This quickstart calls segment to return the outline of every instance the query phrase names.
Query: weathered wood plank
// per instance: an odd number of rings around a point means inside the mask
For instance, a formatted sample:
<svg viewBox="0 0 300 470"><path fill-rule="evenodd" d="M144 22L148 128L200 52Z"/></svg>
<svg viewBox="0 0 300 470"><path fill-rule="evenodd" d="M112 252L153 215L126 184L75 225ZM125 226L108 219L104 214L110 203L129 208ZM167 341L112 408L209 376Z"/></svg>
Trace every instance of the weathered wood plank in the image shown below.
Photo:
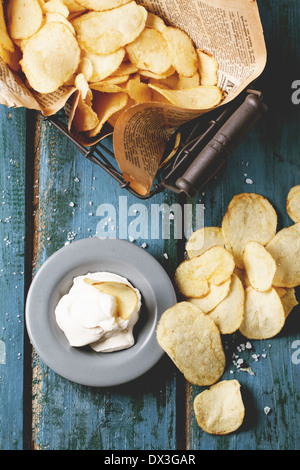
<svg viewBox="0 0 300 470"><path fill-rule="evenodd" d="M95 389L74 384L55 374L34 353L33 360L33 440L36 449L177 449L176 418L176 372L174 367L164 359L143 377L129 384L107 389ZM126 192L121 192L117 183L99 168L82 157L66 139L47 123L41 122L40 139L38 206L36 216L36 270L55 251L66 243L70 243L81 238L103 234L101 204L111 204L115 210L116 220L112 220L107 228L112 231L107 235L113 236L115 228L120 238L119 216L124 233L124 222L128 229L127 237L132 234L130 222L134 219L134 210L138 208L131 204L142 204L149 216L151 204L172 204L176 199L171 195L159 195L149 202L141 202ZM150 252L172 273L177 262L177 247L172 238L150 240L151 233L133 242L137 244L147 243L146 249ZM124 212L123 202L126 202L129 213ZM119 196L123 197L121 204Z"/></svg>
<svg viewBox="0 0 300 470"><path fill-rule="evenodd" d="M23 313L25 277L25 237L26 233L25 216L25 176L26 132L26 115L25 110L10 109L1 105L0 110L0 126L2 130L0 141L1 156L0 163L0 192L1 196L0 211L0 319L0 450L20 450L23 446L23 366L24 324Z"/></svg>
<svg viewBox="0 0 300 470"><path fill-rule="evenodd" d="M296 49L300 10L298 2L285 2L269 1L259 3L269 54L268 66L258 85L264 93L269 109L268 113L233 154L226 166L217 178L205 188L205 194L202 198L206 207L205 214L205 225L220 225L227 206L233 195L242 192L257 192L268 198L277 211L279 218L278 229L292 224L285 210L286 197L290 188L300 182L299 158L298 148L300 144L298 131L300 118L299 111L291 102L291 82L296 79L294 66L296 58L299 62L299 48ZM224 337L228 362L223 378L228 379L236 378L241 382L246 409L245 421L238 432L223 437L211 436L203 432L196 423L192 407L194 396L207 387L188 387L187 401L188 417L188 445L190 449L287 450L299 450L299 401L300 387L299 364L293 358L293 352L299 338L299 305L292 313L282 331L276 338L260 341L251 341L252 349L241 352L235 348L247 341L238 333L235 339ZM235 367L231 356L233 352L246 361L254 371L254 376ZM284 75L281 75L277 65L279 56L283 61ZM265 405L271 408L270 414L265 414L264 409ZM252 354L259 356L257 362ZM299 288L297 294L299 300Z"/></svg>

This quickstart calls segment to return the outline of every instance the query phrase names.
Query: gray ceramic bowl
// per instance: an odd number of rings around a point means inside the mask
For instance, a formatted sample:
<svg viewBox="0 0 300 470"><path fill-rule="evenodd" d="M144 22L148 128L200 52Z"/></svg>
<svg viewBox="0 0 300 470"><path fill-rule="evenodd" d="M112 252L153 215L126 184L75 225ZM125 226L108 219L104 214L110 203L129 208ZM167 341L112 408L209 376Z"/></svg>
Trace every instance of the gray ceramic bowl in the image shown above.
<svg viewBox="0 0 300 470"><path fill-rule="evenodd" d="M164 311L176 303L176 295L172 284L167 274L157 260L145 250L127 241L115 239L102 239L93 237L74 242L62 248L55 253L44 263L35 276L28 292L26 304L26 326L30 340L34 348L46 365L63 377L74 382L90 386L112 386L130 381L142 375L155 365L164 353L158 344L156 338L156 328L158 320ZM97 271L106 271L115 273L125 277L141 292L143 305L139 320L134 328L135 344L129 349L107 353L97 353L89 347L79 348L71 347L55 320L55 308L60 298L69 291L75 276Z"/></svg>

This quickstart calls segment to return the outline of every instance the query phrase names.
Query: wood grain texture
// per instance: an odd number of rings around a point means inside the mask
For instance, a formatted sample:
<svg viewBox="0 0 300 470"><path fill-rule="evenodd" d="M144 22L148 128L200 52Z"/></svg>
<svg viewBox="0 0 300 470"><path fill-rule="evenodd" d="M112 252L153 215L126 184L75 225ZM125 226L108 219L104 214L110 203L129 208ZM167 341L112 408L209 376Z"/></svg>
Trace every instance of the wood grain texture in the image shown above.
<svg viewBox="0 0 300 470"><path fill-rule="evenodd" d="M0 249L0 370L0 448L6 450L14 449L19 450L23 447L23 365L24 321L23 317L25 276L25 238L26 234L25 215L25 165L26 143L26 115L25 110L15 110L0 106L0 126L2 130L0 141L1 166L0 177L0 238L1 242Z"/></svg>

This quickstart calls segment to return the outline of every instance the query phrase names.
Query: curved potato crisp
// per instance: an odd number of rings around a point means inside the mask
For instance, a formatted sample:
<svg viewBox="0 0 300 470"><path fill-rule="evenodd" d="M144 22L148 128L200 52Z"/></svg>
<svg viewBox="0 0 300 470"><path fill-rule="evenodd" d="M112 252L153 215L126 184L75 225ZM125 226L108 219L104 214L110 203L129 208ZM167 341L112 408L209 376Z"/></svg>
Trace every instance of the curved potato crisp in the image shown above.
<svg viewBox="0 0 300 470"><path fill-rule="evenodd" d="M242 257L245 245L248 241L256 241L265 245L272 239L276 232L277 224L277 215L273 207L269 201L261 195L253 193L242 193L233 197L224 216L222 223L222 229L226 247L233 255L237 266L243 268L244 266Z"/></svg>
<svg viewBox="0 0 300 470"><path fill-rule="evenodd" d="M287 196L286 209L289 216L295 223L300 222L300 185L298 185L291 188Z"/></svg>
<svg viewBox="0 0 300 470"><path fill-rule="evenodd" d="M38 31L42 24L43 18L42 10L38 1L39 0L8 0L6 9L8 25L8 29L11 39L26 39L30 37Z"/></svg>
<svg viewBox="0 0 300 470"><path fill-rule="evenodd" d="M168 50L173 66L178 73L179 74L188 77L192 77L196 73L198 69L197 56L195 48L193 43L190 37L183 31L177 28L173 27L167 27L163 29L162 34L166 41L168 48Z"/></svg>
<svg viewBox="0 0 300 470"><path fill-rule="evenodd" d="M245 414L245 409L240 390L240 385L238 381L234 379L235 380L225 380L213 385L207 390L205 390L196 396L194 403L194 410L196 419L199 427L209 434L218 435L226 435L238 429L243 422Z"/></svg>
<svg viewBox="0 0 300 470"><path fill-rule="evenodd" d="M192 109L199 109L208 110L213 108L217 106L222 101L223 97L222 91L218 87L214 86L201 86L190 88L183 89L179 90L170 90L163 88L157 86L149 83L149 86L165 97L170 103L183 108Z"/></svg>
<svg viewBox="0 0 300 470"><path fill-rule="evenodd" d="M219 331L214 322L197 307L188 302L180 302L163 313L157 327L157 341L190 383L197 385L210 385L216 382L220 378L223 373L225 365L225 356Z"/></svg>
<svg viewBox="0 0 300 470"><path fill-rule="evenodd" d="M199 255L205 251L209 248L215 245L225 246L222 229L219 227L203 227L193 232L188 241L186 245L186 250L189 258L193 258Z"/></svg>
<svg viewBox="0 0 300 470"><path fill-rule="evenodd" d="M257 242L251 241L246 243L245 248L243 254L243 261L248 279L252 287L260 292L268 291L272 286L273 279L276 271L277 266L275 261L271 255L264 246Z"/></svg>
<svg viewBox="0 0 300 470"><path fill-rule="evenodd" d="M76 1L80 6L90 10L101 11L109 10L120 7L121 6L125 4L130 2L130 0L76 0Z"/></svg>
<svg viewBox="0 0 300 470"><path fill-rule="evenodd" d="M226 281L218 286L211 283L209 285L209 293L203 297L199 298L187 298L186 300L199 307L204 313L208 313L212 310L221 302L226 298L230 290L231 278Z"/></svg>
<svg viewBox="0 0 300 470"><path fill-rule="evenodd" d="M206 52L196 48L196 50L198 57L199 69L201 80L201 85L217 85L218 81L218 72L219 66L217 61L214 56Z"/></svg>
<svg viewBox="0 0 300 470"><path fill-rule="evenodd" d="M157 30L149 28L145 28L135 40L126 46L126 49L129 59L138 69L147 70L155 74L163 74L169 70L172 64L167 49L166 42L162 34Z"/></svg>
<svg viewBox="0 0 300 470"><path fill-rule="evenodd" d="M297 287L300 283L300 222L289 227L284 228L278 232L270 242L266 246L267 251L270 253L277 263L277 267L273 281L273 285L277 287Z"/></svg>
<svg viewBox="0 0 300 470"><path fill-rule="evenodd" d="M244 305L245 297L244 288L242 283L240 279L234 274L232 274L229 293L217 306L208 313L215 323L219 329L222 334L230 334L238 330L243 320L244 316Z"/></svg>
<svg viewBox="0 0 300 470"><path fill-rule="evenodd" d="M93 108L98 117L99 122L96 127L89 132L90 137L97 135L105 123L113 114L119 111L125 107L127 103L128 97L127 93L120 92L118 93L107 93L95 92L94 97L93 104Z"/></svg>
<svg viewBox="0 0 300 470"><path fill-rule="evenodd" d="M245 307L244 318L239 329L244 336L249 339L265 339L273 337L279 333L283 327L285 322L285 312L280 298L275 289L273 288L265 292L258 292L250 286L245 291Z"/></svg>
<svg viewBox="0 0 300 470"><path fill-rule="evenodd" d="M109 54L94 54L86 51L83 55L91 61L93 68L93 72L89 79L89 82L97 82L103 80L114 73L120 66L124 58L125 54L125 49L121 48Z"/></svg>
<svg viewBox="0 0 300 470"><path fill-rule="evenodd" d="M219 285L228 280L231 276L235 267L233 257L226 249L221 246L213 246L197 257L182 262L177 268L175 274L175 282L180 293L186 297L202 297L209 293L209 283Z"/></svg>
<svg viewBox="0 0 300 470"><path fill-rule="evenodd" d="M75 18L72 22L76 32L78 41L81 48L94 54L109 54L117 50L136 39L143 30L145 26L147 15L147 10L143 7L138 5L133 1L117 8L116 9L99 12L92 11Z"/></svg>
<svg viewBox="0 0 300 470"><path fill-rule="evenodd" d="M51 22L40 29L35 35L28 39L25 45L21 62L22 68L32 88L41 93L49 93L56 90L72 77L78 66L80 59L80 51L76 39L67 26L59 22Z"/></svg>
<svg viewBox="0 0 300 470"><path fill-rule="evenodd" d="M284 310L285 314L285 318L287 318L293 309L294 307L298 305L298 302L295 295L295 289L293 288L286 288L285 293L281 296L281 300Z"/></svg>

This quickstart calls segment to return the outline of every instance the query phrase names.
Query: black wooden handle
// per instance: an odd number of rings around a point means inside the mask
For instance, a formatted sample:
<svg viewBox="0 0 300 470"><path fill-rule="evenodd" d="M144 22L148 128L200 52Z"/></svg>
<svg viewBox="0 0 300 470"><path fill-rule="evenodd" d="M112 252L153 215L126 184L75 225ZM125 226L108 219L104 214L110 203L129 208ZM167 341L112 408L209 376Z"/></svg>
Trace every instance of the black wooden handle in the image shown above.
<svg viewBox="0 0 300 470"><path fill-rule="evenodd" d="M222 166L230 155L260 118L268 109L259 95L249 93L241 105L232 115L209 142L196 157L183 175L176 180L176 187L191 197L194 197L199 191L216 173Z"/></svg>

